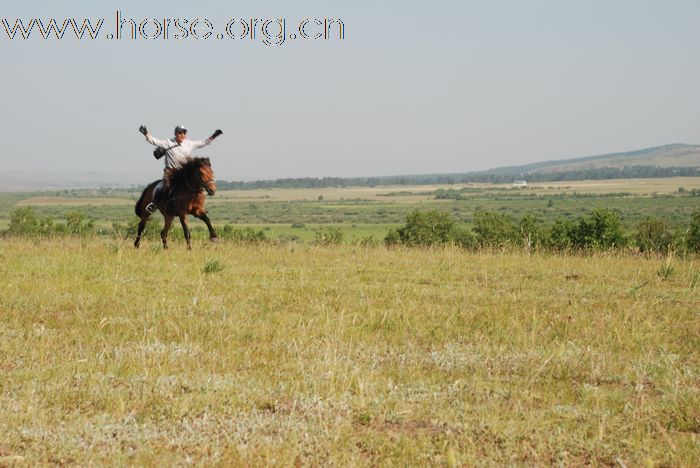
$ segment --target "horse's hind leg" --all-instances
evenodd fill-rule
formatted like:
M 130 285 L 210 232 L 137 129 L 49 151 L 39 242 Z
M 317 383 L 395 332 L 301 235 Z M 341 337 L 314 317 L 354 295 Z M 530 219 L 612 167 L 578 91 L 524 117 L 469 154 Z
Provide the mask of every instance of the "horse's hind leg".
M 217 236 L 210 221 L 206 212 L 202 213 L 195 216 L 205 222 L 208 228 L 210 235 L 210 239 L 213 243 L 218 241 Z
M 142 234 L 145 228 L 146 223 L 149 217 L 148 213 L 144 213 L 138 226 L 138 229 L 137 236 L 134 243 L 135 248 L 139 248 Z
M 191 250 L 191 236 L 190 231 L 187 224 L 186 214 L 183 214 L 179 216 L 180 220 L 184 233 L 185 238 L 187 243 L 187 246 L 188 250 Z
M 168 232 L 171 227 L 174 217 L 170 215 L 164 215 L 164 226 L 160 233 L 162 242 L 163 244 L 163 248 L 166 249 L 168 248 L 167 243 L 167 238 Z

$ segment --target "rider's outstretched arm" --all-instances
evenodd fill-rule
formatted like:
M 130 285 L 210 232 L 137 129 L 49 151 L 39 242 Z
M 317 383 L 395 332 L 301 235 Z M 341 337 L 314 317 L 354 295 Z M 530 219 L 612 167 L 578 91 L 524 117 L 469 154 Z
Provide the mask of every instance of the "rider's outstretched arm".
M 138 130 L 144 135 L 146 140 L 150 143 L 156 146 L 168 149 L 170 146 L 170 142 L 166 140 L 160 140 L 153 137 L 148 131 L 146 127 L 143 124 Z
M 167 140 L 162 140 L 155 138 L 149 133 L 148 132 L 145 136 L 147 141 L 152 144 L 159 147 L 167 149 L 171 147 L 171 142 Z
M 221 130 L 217 129 L 210 137 L 204 140 L 195 141 L 193 142 L 195 147 L 196 148 L 200 148 L 207 145 L 211 144 L 215 138 L 224 133 Z

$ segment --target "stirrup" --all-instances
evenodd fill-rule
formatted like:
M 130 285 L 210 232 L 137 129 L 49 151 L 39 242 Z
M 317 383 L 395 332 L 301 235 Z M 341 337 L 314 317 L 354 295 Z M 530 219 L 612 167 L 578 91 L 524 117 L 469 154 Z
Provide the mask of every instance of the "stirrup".
M 150 202 L 145 208 L 145 209 L 149 214 L 153 214 L 156 211 L 157 207 L 153 202 Z

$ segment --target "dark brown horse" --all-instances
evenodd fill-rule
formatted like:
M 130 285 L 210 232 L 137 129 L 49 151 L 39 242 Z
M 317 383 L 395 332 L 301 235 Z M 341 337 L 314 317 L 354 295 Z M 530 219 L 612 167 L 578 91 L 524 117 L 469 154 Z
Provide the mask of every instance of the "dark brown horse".
M 214 175 L 209 158 L 192 158 L 181 169 L 167 172 L 166 177 L 172 190 L 167 200 L 157 207 L 164 217 L 164 226 L 161 232 L 163 247 L 167 249 L 167 235 L 175 216 L 179 217 L 187 244 L 188 249 L 191 249 L 191 237 L 187 222 L 187 215 L 190 214 L 204 221 L 208 227 L 211 241 L 215 242 L 217 237 L 205 210 L 205 197 L 202 191 L 206 191 L 210 195 L 214 195 L 216 188 Z M 153 201 L 155 188 L 162 181 L 155 181 L 145 188 L 135 207 L 135 214 L 140 217 L 137 236 L 133 246 L 139 247 L 142 233 L 151 214 L 146 210 L 146 206 Z

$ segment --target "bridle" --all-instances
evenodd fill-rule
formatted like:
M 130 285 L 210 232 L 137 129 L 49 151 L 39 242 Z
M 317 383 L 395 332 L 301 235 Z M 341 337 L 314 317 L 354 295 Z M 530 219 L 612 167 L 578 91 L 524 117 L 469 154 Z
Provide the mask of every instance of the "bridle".
M 214 190 L 210 186 L 216 183 L 215 177 L 207 181 L 202 180 L 202 175 L 198 167 L 196 167 L 195 170 L 199 187 L 193 188 L 190 184 L 189 177 L 185 178 L 185 184 L 190 191 L 194 192 L 201 191 L 203 188 L 210 195 L 214 194 Z

